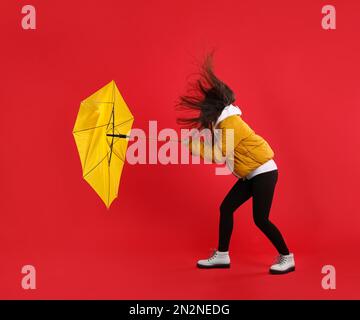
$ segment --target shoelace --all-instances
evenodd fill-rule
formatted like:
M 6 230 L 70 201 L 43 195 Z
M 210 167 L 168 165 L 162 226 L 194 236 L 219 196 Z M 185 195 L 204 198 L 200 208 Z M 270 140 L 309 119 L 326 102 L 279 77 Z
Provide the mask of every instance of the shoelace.
M 276 260 L 275 263 L 278 264 L 282 265 L 283 264 L 287 262 L 287 257 L 282 255 L 279 255 Z
M 213 248 L 209 250 L 213 253 L 212 254 L 211 257 L 207 260 L 210 261 L 216 257 L 217 257 L 217 249 Z

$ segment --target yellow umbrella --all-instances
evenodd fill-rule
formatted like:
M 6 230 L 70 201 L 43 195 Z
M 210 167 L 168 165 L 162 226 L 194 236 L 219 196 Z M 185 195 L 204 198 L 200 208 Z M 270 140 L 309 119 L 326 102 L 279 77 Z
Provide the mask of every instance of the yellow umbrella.
M 112 202 L 118 195 L 119 184 L 121 175 L 125 161 L 128 140 L 134 118 L 117 87 L 114 81 L 112 81 L 81 102 L 74 128 L 73 133 L 79 154 L 82 166 L 83 176 L 104 202 L 108 209 Z

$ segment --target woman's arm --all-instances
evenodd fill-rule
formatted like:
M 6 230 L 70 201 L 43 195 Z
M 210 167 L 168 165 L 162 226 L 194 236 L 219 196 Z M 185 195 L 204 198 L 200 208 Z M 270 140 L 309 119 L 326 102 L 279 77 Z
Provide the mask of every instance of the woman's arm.
M 201 138 L 190 138 L 188 142 L 189 150 L 193 155 L 199 156 L 203 159 L 213 163 L 221 163 L 225 160 L 219 147 L 217 143 L 212 144 L 206 141 L 205 142 L 201 140 L 199 139 Z
M 241 141 L 251 134 L 253 130 L 242 120 L 240 116 L 235 115 L 227 118 L 220 122 L 216 130 L 215 134 L 214 144 L 208 141 L 208 138 L 205 142 L 196 137 L 190 137 L 187 142 L 191 153 L 214 163 L 220 163 L 225 161 L 226 157 L 234 153 L 234 149 Z

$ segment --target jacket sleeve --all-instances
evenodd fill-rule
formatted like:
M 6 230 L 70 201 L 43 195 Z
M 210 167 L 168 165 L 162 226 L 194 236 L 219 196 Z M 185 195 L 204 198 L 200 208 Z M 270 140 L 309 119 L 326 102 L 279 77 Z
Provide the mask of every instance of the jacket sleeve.
M 189 148 L 190 152 L 194 155 L 199 156 L 203 159 L 213 163 L 219 163 L 224 162 L 224 160 L 221 149 L 217 143 L 212 144 L 207 142 L 202 141 L 198 138 L 192 138 L 189 142 Z
M 219 137 L 218 139 L 214 139 L 215 141 L 214 145 L 204 142 L 197 138 L 193 138 L 189 140 L 189 144 L 190 152 L 214 163 L 224 162 L 225 158 L 233 154 L 234 150 L 239 143 L 244 139 L 250 135 L 253 131 L 242 119 L 239 115 L 235 115 L 227 118 L 220 122 L 215 135 Z
M 239 115 L 235 115 L 225 119 L 219 124 L 219 128 L 221 132 L 221 150 L 224 157 L 227 154 L 226 149 L 227 144 L 226 143 L 229 138 L 228 146 L 233 149 L 244 139 L 254 132 L 244 121 Z

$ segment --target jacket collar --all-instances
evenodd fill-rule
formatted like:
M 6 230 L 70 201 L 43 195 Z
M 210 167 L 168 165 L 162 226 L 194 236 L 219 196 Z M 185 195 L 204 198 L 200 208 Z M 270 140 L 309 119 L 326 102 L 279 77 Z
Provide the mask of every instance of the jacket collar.
M 242 112 L 239 107 L 231 104 L 224 108 L 222 112 L 218 118 L 214 126 L 215 127 L 222 121 L 227 118 L 233 115 L 241 115 L 242 113 Z

